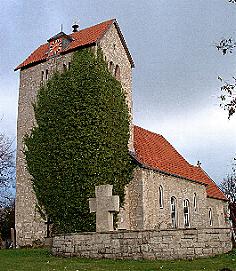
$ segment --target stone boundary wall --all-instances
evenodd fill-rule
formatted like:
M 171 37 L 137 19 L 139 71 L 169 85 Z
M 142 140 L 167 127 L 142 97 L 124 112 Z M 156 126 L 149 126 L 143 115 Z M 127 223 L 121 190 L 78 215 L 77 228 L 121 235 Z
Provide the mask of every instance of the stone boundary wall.
M 152 231 L 121 231 L 98 233 L 80 233 L 54 236 L 53 240 L 52 251 L 53 255 L 68 257 L 75 256 L 88 258 L 133 259 L 170 259 L 191 258 L 206 257 L 228 252 L 232 249 L 231 232 L 230 228 L 215 228 L 213 229 L 184 229 Z

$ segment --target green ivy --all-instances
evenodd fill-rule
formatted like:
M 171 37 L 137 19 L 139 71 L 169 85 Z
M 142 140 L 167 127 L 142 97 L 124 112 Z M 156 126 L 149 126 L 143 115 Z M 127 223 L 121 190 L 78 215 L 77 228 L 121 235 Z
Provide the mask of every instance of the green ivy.
M 55 73 L 49 81 L 39 90 L 36 102 L 34 106 L 35 118 L 37 122 L 30 135 L 25 137 L 25 154 L 29 172 L 32 177 L 33 188 L 39 205 L 45 214 L 51 218 L 58 232 L 95 231 L 95 215 L 89 212 L 88 198 L 95 196 L 95 185 L 108 184 L 113 184 L 113 193 L 120 196 L 121 204 L 124 200 L 124 187 L 131 179 L 134 165 L 128 151 L 129 129 L 129 119 L 128 108 L 120 82 L 115 79 L 107 69 L 107 65 L 99 49 L 96 56 L 90 49 L 82 49 L 75 53 L 69 70 L 61 74 Z

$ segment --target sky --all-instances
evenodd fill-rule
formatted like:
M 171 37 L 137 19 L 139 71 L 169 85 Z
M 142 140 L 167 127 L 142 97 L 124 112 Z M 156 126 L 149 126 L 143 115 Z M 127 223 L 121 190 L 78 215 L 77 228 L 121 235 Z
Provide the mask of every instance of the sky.
M 76 19 L 81 29 L 112 18 L 116 18 L 124 36 L 135 63 L 133 71 L 133 96 L 134 124 L 163 135 L 189 162 L 195 165 L 199 159 L 204 170 L 218 183 L 231 171 L 233 160 L 236 155 L 236 115 L 228 121 L 226 112 L 219 107 L 220 81 L 216 79 L 219 75 L 226 80 L 230 80 L 236 73 L 236 49 L 233 54 L 222 56 L 214 46 L 221 38 L 236 37 L 236 4 L 231 4 L 226 0 L 148 0 L 54 0 L 43 1 L 35 0 L 0 0 L 1 15 L 0 20 L 0 33 L 2 38 L 0 56 L 0 131 L 16 140 L 17 100 L 18 100 L 19 72 L 14 72 L 14 68 L 41 44 L 45 43 L 48 38 L 58 33 L 62 23 L 64 33 L 71 33 L 71 26 Z

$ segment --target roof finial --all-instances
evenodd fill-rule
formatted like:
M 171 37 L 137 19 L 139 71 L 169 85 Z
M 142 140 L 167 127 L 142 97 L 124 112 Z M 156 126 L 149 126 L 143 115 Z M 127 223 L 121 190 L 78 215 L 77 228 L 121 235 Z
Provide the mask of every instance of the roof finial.
M 201 163 L 198 159 L 197 164 L 198 165 L 196 166 L 201 167 Z
M 72 26 L 73 29 L 72 32 L 78 32 L 79 25 L 78 24 L 78 20 L 74 20 L 74 22 Z
M 63 24 L 61 24 L 61 31 L 59 32 L 63 32 Z

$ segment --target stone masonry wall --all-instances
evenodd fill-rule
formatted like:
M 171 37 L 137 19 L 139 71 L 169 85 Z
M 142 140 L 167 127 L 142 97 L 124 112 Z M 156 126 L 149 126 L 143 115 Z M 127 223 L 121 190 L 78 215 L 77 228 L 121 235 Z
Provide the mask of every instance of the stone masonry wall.
M 224 226 L 228 223 L 226 215 L 227 215 L 228 209 L 228 202 L 211 198 L 207 198 L 207 204 L 208 220 L 209 222 L 209 210 L 211 207 L 212 213 L 212 227 L 226 227 Z
M 122 44 L 118 33 L 114 24 L 113 24 L 100 41 L 99 45 L 102 49 L 104 57 L 107 62 L 108 66 L 111 61 L 113 64 L 113 68 L 112 73 L 115 74 L 115 68 L 117 64 L 120 69 L 120 78 L 121 84 L 126 96 L 126 101 L 128 105 L 130 116 L 130 135 L 129 146 L 128 144 L 129 150 L 133 150 L 133 131 L 132 120 L 133 116 L 132 107 L 133 109 L 132 102 L 132 68 L 126 52 Z
M 144 217 L 143 210 L 144 212 L 143 203 L 143 186 L 142 173 L 142 169 L 138 168 L 137 167 L 134 171 L 133 176 L 133 180 L 126 186 L 125 193 L 125 198 L 123 214 L 123 218 L 125 221 L 124 225 L 125 223 L 126 228 L 124 229 L 133 230 L 143 230 L 144 228 Z
M 72 52 L 67 54 L 51 58 L 45 62 L 36 65 L 20 71 L 20 84 L 18 106 L 17 137 L 17 152 L 16 175 L 16 227 L 17 245 L 21 246 L 32 245 L 32 240 L 43 240 L 46 235 L 46 226 L 44 222 L 37 211 L 35 195 L 34 195 L 31 184 L 31 177 L 27 171 L 26 163 L 25 161 L 23 152 L 24 148 L 23 139 L 26 134 L 29 134 L 35 122 L 32 104 L 35 100 L 38 91 L 41 85 L 47 80 L 46 76 L 47 72 L 49 78 L 56 71 L 63 71 L 65 64 L 68 69 L 72 56 Z M 120 66 L 121 76 L 121 82 L 127 97 L 127 102 L 130 107 L 130 114 L 132 114 L 131 73 L 131 67 L 124 49 L 120 41 L 114 25 L 101 40 L 100 43 L 108 64 L 112 61 Z M 130 149 L 131 149 L 133 137 L 132 135 L 129 144 Z
M 17 245 L 21 246 L 32 245 L 32 240 L 42 240 L 46 235 L 46 226 L 39 214 L 36 207 L 36 200 L 31 183 L 31 177 L 28 172 L 26 163 L 23 152 L 24 148 L 23 139 L 26 134 L 29 134 L 35 122 L 34 113 L 32 104 L 35 100 L 40 86 L 47 80 L 45 79 L 47 69 L 49 78 L 54 72 L 56 70 L 63 71 L 63 64 L 68 65 L 71 60 L 72 54 L 67 54 L 67 55 L 49 59 L 48 61 L 20 71 L 20 84 L 18 106 L 17 137 L 17 150 L 16 173 L 16 208 L 15 225 L 16 229 Z M 42 78 L 42 72 L 44 72 L 44 78 Z
M 172 176 L 165 175 L 155 171 L 143 169 L 144 189 L 144 214 L 145 212 L 144 221 L 144 229 L 152 229 L 156 226 L 171 228 L 171 197 L 175 196 L 176 200 L 177 222 L 177 228 L 184 228 L 184 214 L 183 205 L 185 199 L 189 200 L 189 205 L 190 227 L 199 228 L 204 228 L 208 227 L 207 221 L 206 200 L 207 197 L 206 192 L 206 187 L 203 185 L 183 179 Z M 159 200 L 159 187 L 162 186 L 163 190 L 163 208 L 160 207 Z M 194 208 L 193 204 L 194 192 L 197 196 L 197 209 Z M 158 224 L 162 220 L 162 225 Z
M 155 231 L 120 231 L 108 233 L 86 233 L 55 236 L 53 239 L 52 253 L 55 255 L 69 257 L 74 256 L 89 258 L 131 259 L 170 259 L 191 258 L 206 257 L 228 252 L 232 249 L 231 234 L 230 229 L 215 228 L 213 229 L 204 229 L 200 230 L 192 229 L 167 230 Z
M 189 202 L 189 207 L 190 227 L 198 228 L 217 227 L 225 227 L 229 226 L 225 220 L 223 211 L 227 206 L 227 202 L 220 200 L 207 198 L 206 186 L 201 184 L 169 175 L 163 174 L 157 171 L 136 167 L 133 180 L 127 185 L 125 203 L 124 209 L 123 213 L 128 213 L 124 217 L 127 221 L 125 224 L 127 225 L 126 229 L 133 230 L 141 230 L 163 229 L 172 228 L 171 219 L 171 196 L 175 197 L 176 201 L 177 224 L 177 228 L 184 228 L 184 216 L 183 203 L 186 198 Z M 163 189 L 163 207 L 160 206 L 159 198 L 160 194 L 159 189 L 161 185 Z M 209 208 L 212 208 L 213 225 L 210 225 L 209 216 Z M 194 194 L 196 194 L 196 208 L 194 205 Z

